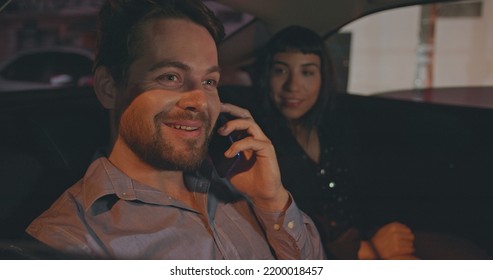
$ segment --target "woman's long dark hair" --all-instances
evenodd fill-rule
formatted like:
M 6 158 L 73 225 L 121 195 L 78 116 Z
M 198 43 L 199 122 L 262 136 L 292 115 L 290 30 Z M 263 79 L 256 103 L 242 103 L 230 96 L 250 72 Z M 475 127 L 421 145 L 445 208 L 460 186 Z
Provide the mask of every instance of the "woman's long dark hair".
M 307 28 L 299 26 L 289 26 L 280 31 L 272 37 L 263 50 L 255 65 L 255 70 L 252 76 L 257 88 L 258 98 L 262 104 L 264 114 L 268 114 L 270 118 L 275 117 L 278 123 L 285 124 L 286 121 L 272 100 L 271 95 L 270 81 L 273 64 L 273 58 L 277 53 L 291 51 L 298 51 L 304 54 L 315 54 L 321 59 L 321 75 L 322 79 L 320 91 L 318 98 L 315 104 L 300 120 L 302 126 L 308 129 L 316 128 L 321 122 L 323 118 L 324 112 L 330 110 L 333 104 L 336 86 L 333 67 L 324 42 L 322 38 L 313 31 Z

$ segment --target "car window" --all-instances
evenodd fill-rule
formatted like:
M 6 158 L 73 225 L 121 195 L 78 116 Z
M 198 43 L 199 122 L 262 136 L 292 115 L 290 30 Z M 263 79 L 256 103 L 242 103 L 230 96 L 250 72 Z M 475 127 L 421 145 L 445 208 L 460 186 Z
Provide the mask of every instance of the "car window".
M 343 59 L 348 69 L 338 69 L 348 76 L 346 89 L 352 93 L 362 95 L 373 95 L 395 90 L 443 87 L 458 87 L 493 86 L 493 1 L 460 1 L 462 2 L 411 6 L 375 13 L 353 22 L 342 28 L 337 36 L 344 36 L 345 40 L 331 48 L 347 49 L 347 56 Z
M 13 91 L 51 88 L 63 85 L 80 85 L 84 86 L 92 85 L 92 63 L 96 41 L 96 17 L 103 0 L 63 1 L 19 1 L 11 1 L 1 12 L 0 23 L 0 83 L 0 91 Z M 223 23 L 225 28 L 226 36 L 232 34 L 252 20 L 253 16 L 243 12 L 233 10 L 226 6 L 211 0 L 204 0 L 205 4 L 209 6 Z
M 5 78 L 9 80 L 45 83 L 56 83 L 56 78 L 64 76 L 68 79 L 65 83 L 73 83 L 86 76 L 90 76 L 92 72 L 92 58 L 72 53 L 42 52 L 44 53 L 31 54 L 20 57 L 12 62 L 3 70 L 2 75 Z
M 227 6 L 214 1 L 207 1 L 207 0 L 203 2 L 216 14 L 216 16 L 220 19 L 223 24 L 225 29 L 226 37 L 227 37 L 234 33 L 240 29 L 254 19 L 252 15 L 245 12 L 240 11 L 236 11 Z

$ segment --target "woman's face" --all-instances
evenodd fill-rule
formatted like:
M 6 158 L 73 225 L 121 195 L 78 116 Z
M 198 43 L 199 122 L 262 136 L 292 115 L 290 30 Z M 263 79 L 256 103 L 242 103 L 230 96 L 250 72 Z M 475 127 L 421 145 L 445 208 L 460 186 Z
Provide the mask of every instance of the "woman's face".
M 319 56 L 314 54 L 304 54 L 298 51 L 291 52 L 281 52 L 274 55 L 273 60 L 273 64 L 270 75 L 271 98 L 279 110 L 288 121 L 294 121 L 298 120 L 308 112 L 314 105 L 317 100 L 320 93 L 321 83 L 321 61 Z

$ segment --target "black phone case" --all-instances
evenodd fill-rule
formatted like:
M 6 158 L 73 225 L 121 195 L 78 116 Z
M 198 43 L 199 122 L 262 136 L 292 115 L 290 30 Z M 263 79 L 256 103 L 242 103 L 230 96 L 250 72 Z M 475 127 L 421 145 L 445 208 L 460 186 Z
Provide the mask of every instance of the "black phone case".
M 219 176 L 225 178 L 223 177 L 227 177 L 240 159 L 242 154 L 238 153 L 232 158 L 226 158 L 223 153 L 230 147 L 232 143 L 242 138 L 240 131 L 235 131 L 230 134 L 226 136 L 222 136 L 217 133 L 217 129 L 223 125 L 228 121 L 232 119 L 232 117 L 221 112 L 217 121 L 216 126 L 214 130 L 214 134 L 209 145 L 209 154 Z

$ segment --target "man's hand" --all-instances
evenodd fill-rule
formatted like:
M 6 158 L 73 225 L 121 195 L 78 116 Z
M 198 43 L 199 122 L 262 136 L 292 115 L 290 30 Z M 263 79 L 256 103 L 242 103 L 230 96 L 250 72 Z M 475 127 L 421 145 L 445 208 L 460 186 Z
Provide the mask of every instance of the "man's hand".
M 225 152 L 225 156 L 230 158 L 239 152 L 243 153 L 242 159 L 236 166 L 229 178 L 232 184 L 241 192 L 248 196 L 252 201 L 255 206 L 268 211 L 283 211 L 289 204 L 289 194 L 282 185 L 279 168 L 274 148 L 271 142 L 253 119 L 249 111 L 231 104 L 221 104 L 221 111 L 230 114 L 238 118 L 227 122 L 223 127 L 218 129 L 219 134 L 225 136 L 236 130 L 244 130 L 248 136 L 233 143 L 229 149 Z
M 371 239 L 373 246 L 381 259 L 400 259 L 405 256 L 407 260 L 415 252 L 414 243 L 414 235 L 410 229 L 410 228 L 403 224 L 397 222 L 393 222 L 385 225 L 379 229 Z

